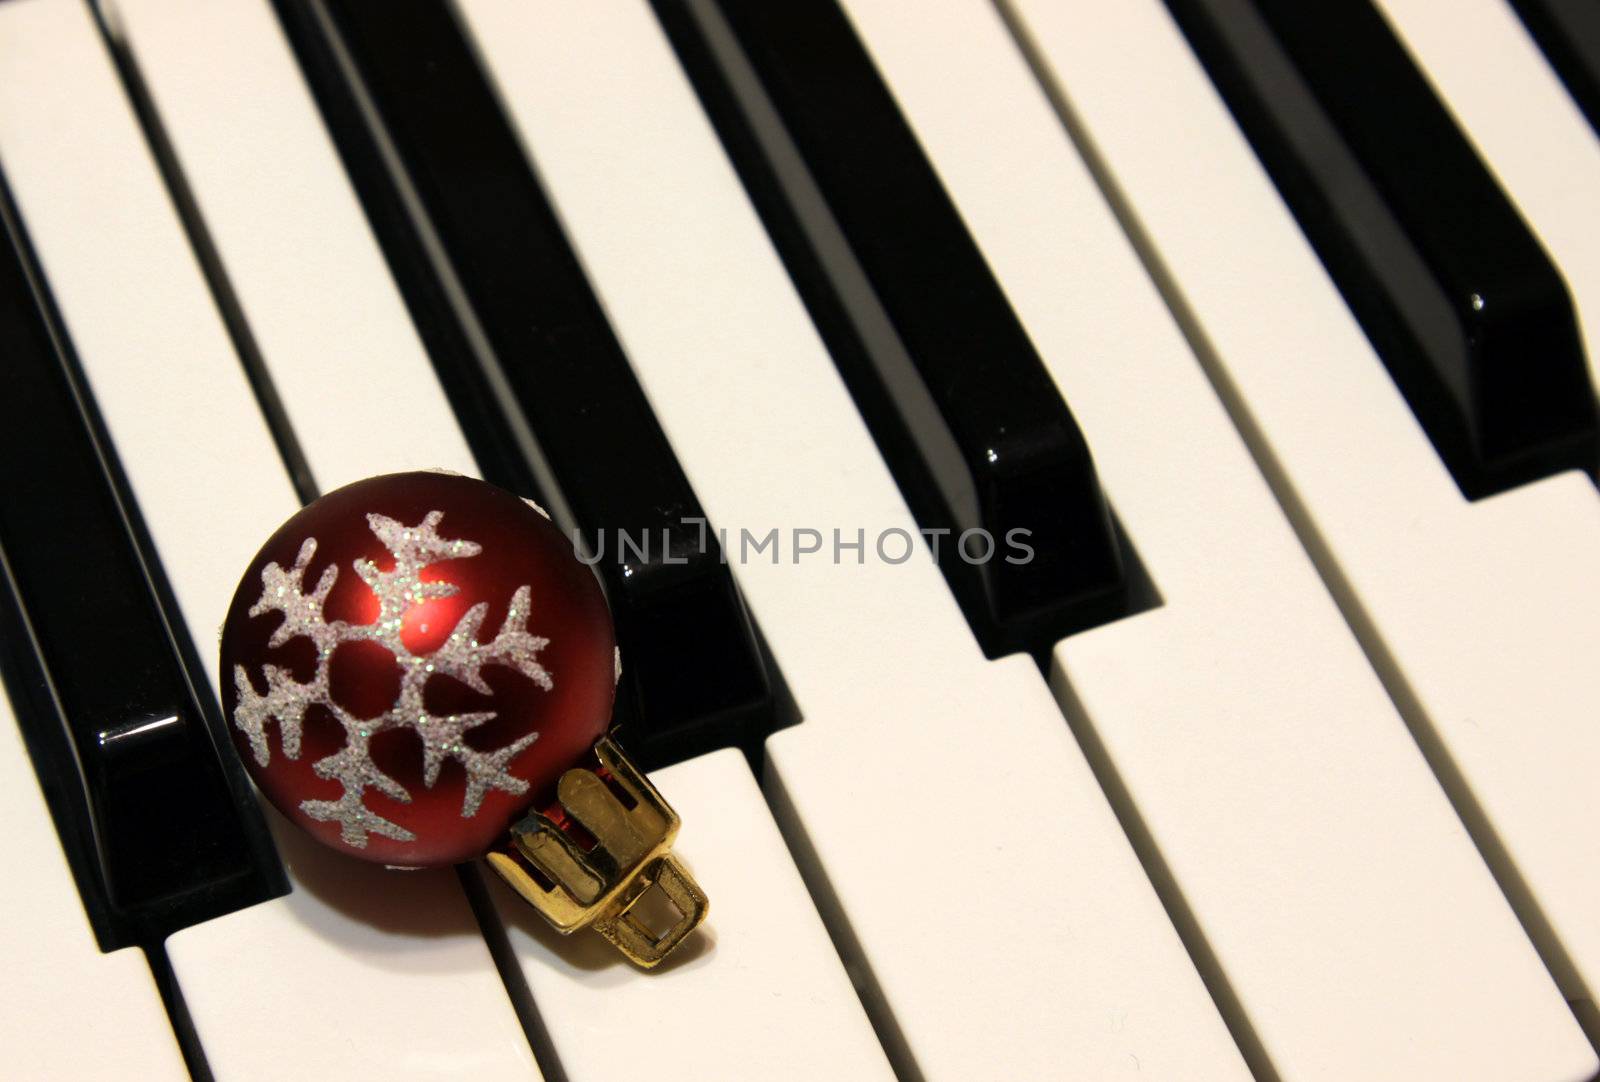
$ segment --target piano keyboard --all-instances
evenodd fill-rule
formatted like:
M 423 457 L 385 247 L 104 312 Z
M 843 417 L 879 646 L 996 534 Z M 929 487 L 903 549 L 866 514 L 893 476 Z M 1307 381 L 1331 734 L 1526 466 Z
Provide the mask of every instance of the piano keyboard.
M 1306 8 L 1278 0 L 948 0 L 934 9 L 879 0 L 659 0 L 579 6 L 540 0 L 0 0 L 0 337 L 12 379 L 0 435 L 0 779 L 9 845 L 0 1044 L 15 1078 L 1283 1079 L 1577 1082 L 1600 1075 L 1600 789 L 1600 406 L 1600 237 L 1595 26 L 1579 2 L 1364 0 Z M 641 533 L 656 545 L 598 562 L 625 655 L 617 723 L 685 819 L 678 849 L 714 900 L 707 925 L 648 976 L 580 937 L 562 939 L 478 866 L 400 874 L 333 855 L 257 804 L 228 746 L 213 637 L 250 553 L 299 504 L 360 477 L 421 467 L 481 476 L 535 499 L 590 546 Z M 1004 563 L 1013 530 L 1033 539 L 1036 563 Z

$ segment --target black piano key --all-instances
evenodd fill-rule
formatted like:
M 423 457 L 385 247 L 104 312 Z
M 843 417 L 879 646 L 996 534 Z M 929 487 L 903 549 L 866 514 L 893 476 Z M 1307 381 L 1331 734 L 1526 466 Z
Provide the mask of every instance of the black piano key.
M 537 500 L 564 530 L 581 532 L 597 563 L 616 621 L 625 666 L 617 713 L 629 751 L 648 769 L 727 745 L 755 749 L 773 725 L 773 698 L 753 627 L 710 530 L 701 546 L 703 512 L 662 431 L 463 30 L 446 4 L 429 1 L 399 7 L 371 0 L 277 0 L 276 9 L 485 477 Z
M 175 607 L 79 377 L 64 334 L 8 198 L 0 194 L 5 227 L 0 256 L 0 326 L 8 383 L 0 405 L 0 590 L 0 666 L 96 935 L 103 949 L 157 944 L 170 932 L 286 892 L 288 887 L 252 792 L 229 746 L 197 658 L 181 624 L 167 619 Z
M 1512 5 L 1529 31 L 1596 132 L 1600 135 L 1600 4 L 1593 0 L 1511 0 Z
M 1593 472 L 1599 459 L 1596 407 L 1571 300 L 1560 274 L 1376 9 L 1366 0 L 1334 5 L 1282 0 L 1166 0 L 1170 8 L 1463 493 L 1476 499 L 1573 467 Z
M 936 551 L 947 580 L 987 654 L 1042 650 L 1072 631 L 1125 614 L 1129 602 L 1121 549 L 1082 434 L 844 12 L 831 0 L 771 4 L 742 0 L 656 0 L 655 9 L 873 434 L 924 531 L 946 530 Z M 974 534 L 964 555 L 955 540 L 972 529 L 987 531 L 995 550 L 985 562 L 983 534 Z M 1013 536 L 1032 549 L 1032 557 L 1006 543 Z
M 388 265 L 399 284 L 410 315 L 484 479 L 548 507 L 545 485 L 534 474 L 538 451 L 504 411 L 487 367 L 477 362 L 474 347 L 436 270 L 413 209 L 375 128 L 367 121 L 360 92 L 348 77 L 323 7 L 299 0 L 273 0 L 276 14 L 302 71 Z

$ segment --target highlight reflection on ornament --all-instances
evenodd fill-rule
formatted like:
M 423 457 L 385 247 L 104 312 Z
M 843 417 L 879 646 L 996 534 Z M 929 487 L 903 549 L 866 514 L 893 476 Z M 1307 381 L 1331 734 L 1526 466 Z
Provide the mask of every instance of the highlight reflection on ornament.
M 426 472 L 373 477 L 322 496 L 287 521 L 251 560 L 222 629 L 223 704 L 241 755 L 257 785 L 279 810 L 323 843 L 356 857 L 403 868 L 453 863 L 487 854 L 497 870 L 562 932 L 594 926 L 639 965 L 654 966 L 704 918 L 705 896 L 669 850 L 678 818 L 605 734 L 611 718 L 617 669 L 614 630 L 597 579 L 543 514 L 513 495 L 470 477 Z M 653 888 L 658 888 L 680 919 L 659 933 L 628 917 L 630 909 Z

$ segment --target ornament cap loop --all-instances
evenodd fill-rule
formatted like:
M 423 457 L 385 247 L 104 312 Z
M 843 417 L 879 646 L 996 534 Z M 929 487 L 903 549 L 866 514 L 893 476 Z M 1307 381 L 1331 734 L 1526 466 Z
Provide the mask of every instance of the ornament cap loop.
M 511 828 L 511 846 L 488 853 L 489 864 L 563 935 L 588 926 L 604 936 L 633 963 L 647 969 L 658 965 L 703 921 L 709 905 L 705 894 L 670 848 L 680 826 L 676 813 L 608 735 L 593 745 L 594 764 L 570 768 L 558 781 L 556 803 L 541 812 L 532 812 Z

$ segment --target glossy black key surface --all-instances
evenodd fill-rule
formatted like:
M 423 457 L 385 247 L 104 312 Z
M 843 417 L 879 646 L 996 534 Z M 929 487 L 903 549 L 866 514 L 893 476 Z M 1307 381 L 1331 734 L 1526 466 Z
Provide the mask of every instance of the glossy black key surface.
M 657 0 L 656 11 L 731 156 L 831 353 L 930 543 L 937 537 L 941 568 L 987 654 L 1046 649 L 1064 634 L 1125 613 L 1127 592 L 1119 543 L 1082 434 L 844 12 L 831 0 Z M 982 534 L 973 534 L 963 555 L 956 540 L 966 531 L 982 529 L 994 540 L 991 558 Z
M 1511 0 L 1512 5 L 1597 133 L 1600 134 L 1600 3 L 1595 0 Z
M 649 769 L 723 746 L 756 747 L 773 725 L 772 695 L 753 629 L 711 529 L 701 547 L 703 512 L 462 29 L 446 4 L 427 0 L 398 6 L 379 0 L 277 0 L 276 8 L 413 317 L 485 477 L 542 503 L 565 532 L 581 531 L 600 572 L 616 620 L 624 664 L 617 714 L 629 752 Z
M 94 412 L 7 196 L 0 195 L 5 226 L 0 253 L 0 350 L 5 358 L 7 389 L 0 399 L 0 669 L 101 948 L 155 944 L 173 931 L 284 893 L 288 888 L 255 799 L 231 748 L 185 629 L 164 614 L 176 611 Z
M 1366 0 L 1335 4 L 1280 0 L 1166 0 L 1170 8 L 1463 493 L 1477 499 L 1572 467 L 1594 472 L 1599 456 L 1595 399 L 1570 298 L 1561 276 L 1377 10 Z

